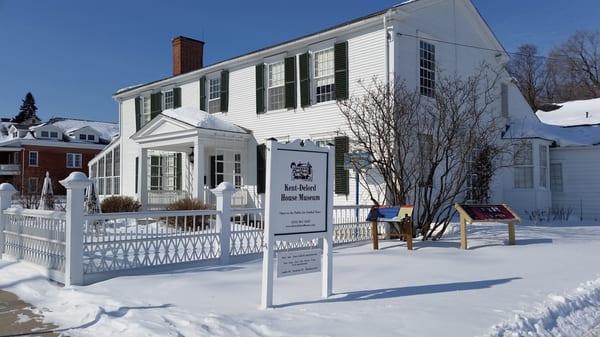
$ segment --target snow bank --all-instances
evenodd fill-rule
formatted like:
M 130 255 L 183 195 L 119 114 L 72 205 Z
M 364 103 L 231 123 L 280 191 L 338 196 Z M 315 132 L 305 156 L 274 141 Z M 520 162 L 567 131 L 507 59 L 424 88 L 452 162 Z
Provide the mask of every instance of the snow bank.
M 594 124 L 600 124 L 600 98 L 595 98 L 595 99 L 571 101 L 557 104 L 557 105 L 561 106 L 559 109 L 547 112 L 539 110 L 535 113 L 541 121 L 547 124 L 553 125 L 564 126 L 589 125 Z
M 163 115 L 170 117 L 199 128 L 232 132 L 243 133 L 247 133 L 247 131 L 236 125 L 220 119 L 204 111 L 191 107 L 182 107 L 174 109 L 169 109 L 162 111 Z
M 512 320 L 502 323 L 493 327 L 489 337 L 507 337 L 528 336 L 532 337 L 541 336 L 565 336 L 582 337 L 587 336 L 591 337 L 600 335 L 600 278 L 595 280 L 584 283 L 573 292 L 565 295 L 549 295 L 547 301 L 537 305 L 531 312 L 517 314 Z

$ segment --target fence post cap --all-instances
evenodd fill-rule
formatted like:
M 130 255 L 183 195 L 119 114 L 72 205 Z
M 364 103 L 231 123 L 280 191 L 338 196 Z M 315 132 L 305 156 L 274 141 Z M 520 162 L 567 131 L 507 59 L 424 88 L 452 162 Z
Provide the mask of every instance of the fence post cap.
M 84 188 L 90 185 L 91 184 L 91 180 L 87 178 L 87 177 L 84 173 L 80 172 L 73 172 L 65 179 L 60 181 L 61 185 L 62 185 L 67 188 Z
M 9 193 L 7 192 L 13 193 L 17 192 L 17 191 L 13 185 L 9 183 L 4 183 L 0 184 L 0 192 Z
M 216 188 L 212 189 L 211 190 L 212 193 L 217 194 L 222 194 L 225 192 L 235 192 L 236 190 L 233 184 L 229 182 L 221 182 Z

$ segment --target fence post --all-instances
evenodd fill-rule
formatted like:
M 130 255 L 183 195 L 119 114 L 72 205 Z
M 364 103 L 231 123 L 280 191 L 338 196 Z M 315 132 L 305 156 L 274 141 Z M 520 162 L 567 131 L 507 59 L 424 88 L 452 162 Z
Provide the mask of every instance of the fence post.
M 220 262 L 222 264 L 228 264 L 230 255 L 231 217 L 231 199 L 236 190 L 234 186 L 229 182 L 222 182 L 215 188 L 210 191 L 216 196 L 216 208 L 218 212 L 216 218 L 216 226 L 220 236 L 220 247 L 221 251 Z
M 91 180 L 86 177 L 82 172 L 73 172 L 65 179 L 59 182 L 65 187 L 67 192 L 66 211 L 66 216 L 65 265 L 65 278 L 64 282 L 65 286 L 80 285 L 83 283 L 83 236 L 84 214 L 83 206 L 84 204 L 84 189 L 91 184 Z
M 8 220 L 8 216 L 3 214 L 3 211 L 11 207 L 12 199 L 13 195 L 18 191 L 9 183 L 2 183 L 0 186 L 0 212 L 2 212 L 0 215 L 0 259 L 5 250 L 5 243 L 4 230 L 6 229 Z

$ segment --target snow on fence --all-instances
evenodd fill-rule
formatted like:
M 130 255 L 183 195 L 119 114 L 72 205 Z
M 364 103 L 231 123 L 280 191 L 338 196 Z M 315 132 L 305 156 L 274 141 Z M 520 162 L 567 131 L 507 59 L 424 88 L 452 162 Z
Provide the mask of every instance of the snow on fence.
M 90 181 L 81 173 L 60 182 L 67 188 L 67 206 L 65 212 L 21 209 L 10 208 L 10 201 L 16 190 L 9 184 L 0 184 L 0 253 L 9 258 L 25 260 L 45 268 L 52 279 L 67 284 L 86 284 L 121 275 L 162 270 L 204 264 L 227 264 L 232 259 L 243 257 L 258 257 L 263 248 L 264 236 L 264 210 L 257 208 L 231 208 L 235 190 L 231 184 L 224 183 L 215 189 L 217 210 L 169 211 L 150 211 L 123 213 L 83 214 L 82 208 L 84 196 L 83 190 Z M 370 206 L 334 206 L 334 245 L 371 241 L 370 224 L 365 220 Z M 276 241 L 276 250 L 288 250 L 318 246 L 319 242 L 315 240 L 290 242 Z M 379 232 L 384 234 L 387 228 L 381 223 Z

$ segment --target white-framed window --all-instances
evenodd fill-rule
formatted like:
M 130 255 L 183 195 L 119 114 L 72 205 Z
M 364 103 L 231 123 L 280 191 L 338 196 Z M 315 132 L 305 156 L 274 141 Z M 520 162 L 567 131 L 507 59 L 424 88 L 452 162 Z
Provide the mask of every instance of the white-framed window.
M 66 167 L 69 168 L 81 168 L 82 166 L 82 154 L 80 153 L 67 153 L 66 158 Z
M 173 109 L 174 107 L 174 94 L 173 90 L 168 90 L 170 91 L 163 92 L 163 96 L 164 104 L 163 103 L 164 109 Z
M 269 111 L 283 109 L 285 106 L 285 90 L 284 67 L 284 63 L 283 61 L 274 63 L 268 65 L 267 70 L 268 74 L 267 107 Z
M 220 93 L 221 95 L 220 79 L 219 77 L 209 78 L 208 109 L 208 113 L 213 113 L 220 112 Z
M 151 100 L 150 96 L 143 96 L 142 99 L 142 117 L 141 126 L 145 125 L 146 123 L 150 122 L 151 118 Z
M 550 187 L 551 191 L 556 192 L 563 192 L 563 181 L 562 164 L 560 163 L 552 163 L 554 164 L 550 164 Z
M 41 137 L 44 138 L 48 138 L 49 136 L 49 132 L 47 131 L 41 131 Z
M 54 131 L 52 132 L 50 132 L 50 138 L 58 138 L 58 132 Z
M 36 177 L 29 177 L 27 181 L 28 183 L 27 189 L 29 193 L 33 194 L 38 193 L 38 178 Z
M 514 153 L 514 162 L 513 166 L 514 176 L 514 188 L 528 189 L 533 188 L 533 155 L 532 144 L 528 143 L 524 143 L 517 146 Z
M 94 178 L 98 192 L 99 195 L 111 195 L 120 193 L 120 147 L 116 146 L 111 151 L 107 151 L 105 155 L 101 157 L 97 162 L 91 165 L 91 174 Z
M 242 179 L 241 158 L 241 154 L 239 153 L 235 153 L 234 156 L 234 184 L 235 188 L 241 188 L 242 186 Z
M 335 100 L 335 76 L 334 53 L 333 47 L 328 49 L 321 50 L 314 53 L 313 62 L 314 87 L 315 99 L 317 103 Z
M 432 97 L 435 92 L 435 83 L 436 79 L 435 70 L 435 64 L 436 60 L 435 55 L 435 45 L 421 40 L 419 43 L 419 55 L 420 63 L 419 67 L 420 71 L 420 91 L 421 95 Z
M 18 132 L 13 132 L 12 136 L 13 134 L 13 138 L 18 138 Z
M 547 187 L 548 185 L 548 146 L 543 145 L 539 145 L 539 161 L 540 159 L 539 170 L 540 178 L 539 185 L 542 187 Z
M 36 151 L 30 151 L 29 154 L 28 163 L 29 161 L 29 166 L 38 166 L 39 156 L 38 152 Z
M 85 140 L 87 139 L 87 135 L 85 134 L 79 134 L 79 140 Z
M 89 134 L 88 136 L 87 134 L 87 140 L 90 141 L 95 141 L 95 135 L 93 135 Z

